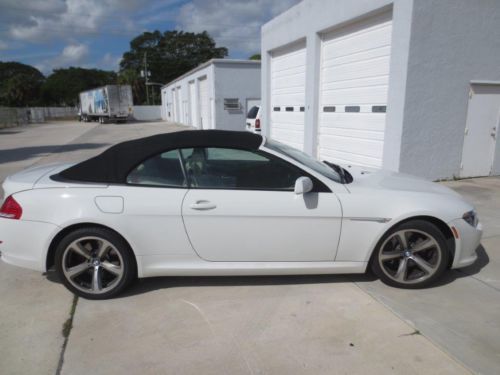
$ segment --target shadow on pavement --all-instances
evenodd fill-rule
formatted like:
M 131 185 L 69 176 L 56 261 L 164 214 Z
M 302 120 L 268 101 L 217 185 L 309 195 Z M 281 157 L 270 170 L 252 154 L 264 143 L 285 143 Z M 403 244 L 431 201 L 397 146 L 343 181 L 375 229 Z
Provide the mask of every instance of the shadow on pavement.
M 77 143 L 79 144 L 56 145 L 25 147 L 16 148 L 12 149 L 0 150 L 0 163 L 5 163 L 19 161 L 50 154 L 54 154 L 74 151 L 88 149 L 96 149 L 110 144 L 107 143 Z
M 473 276 L 477 274 L 488 264 L 490 260 L 488 255 L 486 251 L 481 244 L 476 250 L 478 257 L 475 263 L 467 267 L 462 268 L 458 269 L 450 270 L 444 274 L 442 278 L 428 288 L 439 287 L 450 283 L 460 278 L 469 277 Z
M 131 288 L 116 298 L 124 298 L 161 289 L 180 287 L 235 286 L 253 286 L 276 285 L 309 284 L 332 283 L 339 283 L 365 281 L 374 281 L 376 277 L 368 273 L 366 274 L 344 275 L 311 275 L 269 276 L 215 276 L 183 277 L 158 277 L 141 279 L 134 283 Z
M 262 276 L 177 276 L 154 277 L 141 279 L 136 280 L 130 288 L 123 293 L 116 297 L 116 299 L 129 297 L 163 289 L 179 287 L 196 287 L 219 286 L 223 287 L 230 286 L 253 286 L 276 285 L 309 284 L 332 283 L 361 282 L 369 282 L 378 279 L 368 271 L 366 274 L 351 274 L 347 275 L 343 274 L 333 275 L 294 275 Z M 50 271 L 46 273 L 47 279 L 52 282 L 62 283 L 54 271 Z
M 295 284 L 345 283 L 347 282 L 362 283 L 373 282 L 379 279 L 369 270 L 364 274 L 311 275 L 289 275 L 267 276 L 177 276 L 154 277 L 141 279 L 136 280 L 130 288 L 123 293 L 116 297 L 116 299 L 125 298 L 158 290 L 177 287 L 238 286 L 290 285 Z M 483 246 L 481 244 L 477 251 L 478 259 L 473 265 L 457 270 L 449 270 L 444 274 L 442 278 L 433 285 L 424 289 L 439 287 L 450 283 L 462 277 L 469 277 L 479 273 L 481 269 L 489 263 L 489 258 Z M 54 271 L 50 271 L 45 275 L 50 282 L 61 283 L 59 279 Z

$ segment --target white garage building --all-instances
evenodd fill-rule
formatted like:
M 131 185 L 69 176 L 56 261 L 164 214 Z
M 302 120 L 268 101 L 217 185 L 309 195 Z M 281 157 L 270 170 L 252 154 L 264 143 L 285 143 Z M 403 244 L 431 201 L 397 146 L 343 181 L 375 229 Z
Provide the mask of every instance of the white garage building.
M 260 104 L 261 86 L 261 61 L 221 59 L 212 59 L 188 72 L 162 87 L 162 118 L 166 120 L 181 123 L 203 129 L 244 130 L 246 125 L 246 114 L 249 108 L 256 104 Z
M 263 130 L 266 135 L 301 149 L 324 160 L 373 167 L 382 167 L 418 175 L 432 179 L 500 174 L 500 146 L 495 139 L 500 117 L 500 1 L 494 0 L 304 0 L 262 27 L 262 80 Z

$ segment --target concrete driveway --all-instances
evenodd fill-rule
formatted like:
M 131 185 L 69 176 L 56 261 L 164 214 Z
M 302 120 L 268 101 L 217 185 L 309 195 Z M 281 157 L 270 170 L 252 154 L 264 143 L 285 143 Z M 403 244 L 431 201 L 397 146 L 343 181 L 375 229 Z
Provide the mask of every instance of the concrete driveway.
M 226 374 L 356 373 L 441 374 L 474 372 L 494 375 L 500 367 L 500 286 L 499 282 L 500 262 L 497 250 L 500 240 L 500 180 L 495 178 L 449 182 L 450 186 L 465 195 L 476 204 L 485 227 L 485 237 L 480 262 L 471 268 L 449 273 L 444 281 L 434 288 L 417 291 L 407 291 L 390 288 L 367 276 L 228 277 L 224 278 L 164 278 L 140 280 L 126 295 L 113 300 L 96 302 L 75 298 L 51 275 L 46 276 L 0 263 L 0 374 L 82 374 L 139 373 Z M 62 160 L 79 160 L 95 154 L 115 142 L 161 132 L 178 130 L 179 126 L 163 123 L 104 125 L 67 123 L 56 123 L 0 131 L 0 181 L 8 174 L 31 165 Z

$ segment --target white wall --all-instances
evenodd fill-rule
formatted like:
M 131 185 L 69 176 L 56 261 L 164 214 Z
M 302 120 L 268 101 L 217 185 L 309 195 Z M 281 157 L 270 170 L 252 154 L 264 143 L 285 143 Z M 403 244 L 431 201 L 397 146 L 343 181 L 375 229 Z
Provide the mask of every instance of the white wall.
M 186 125 L 191 125 L 189 110 L 189 82 L 195 80 L 196 102 L 199 109 L 198 97 L 199 93 L 199 79 L 206 76 L 209 94 L 209 117 L 210 121 L 209 128 L 213 128 L 229 130 L 244 130 L 246 115 L 246 99 L 260 99 L 261 92 L 260 87 L 260 64 L 253 61 L 237 61 L 216 59 L 212 62 L 208 62 L 206 66 L 202 65 L 201 68 L 197 68 L 162 88 L 162 118 L 168 121 L 174 121 L 172 88 L 181 87 L 181 96 L 179 108 L 188 110 L 181 117 Z M 224 110 L 224 98 L 239 98 L 242 109 L 234 111 Z M 187 103 L 184 109 L 182 103 Z M 196 116 L 200 116 L 199 110 Z
M 155 106 L 151 105 L 150 106 L 146 105 L 141 105 L 143 106 L 133 106 L 133 115 L 134 119 L 141 121 L 152 121 L 159 120 L 162 118 L 161 111 L 161 106 L 159 105 Z
M 246 127 L 247 99 L 260 99 L 261 92 L 260 79 L 261 70 L 259 64 L 233 64 L 217 63 L 215 66 L 215 121 L 217 129 L 234 130 L 244 131 Z M 238 98 L 241 106 L 241 110 L 228 110 L 224 109 L 224 98 Z
M 412 23 L 412 33 L 410 45 L 408 70 L 400 164 L 400 170 L 433 179 L 446 178 L 459 175 L 466 119 L 470 82 L 474 80 L 485 81 L 500 81 L 500 0 L 420 0 L 415 2 Z M 500 159 L 492 169 L 500 174 Z M 500 144 L 497 140 L 497 151 Z

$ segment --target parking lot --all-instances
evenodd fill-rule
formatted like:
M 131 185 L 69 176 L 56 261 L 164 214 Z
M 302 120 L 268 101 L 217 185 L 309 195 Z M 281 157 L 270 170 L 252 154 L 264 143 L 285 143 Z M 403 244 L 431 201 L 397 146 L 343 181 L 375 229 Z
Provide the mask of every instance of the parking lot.
M 369 275 L 335 276 L 225 277 L 183 277 L 146 279 L 138 282 L 122 297 L 105 301 L 91 301 L 74 298 L 52 274 L 45 275 L 0 263 L 0 374 L 170 373 L 175 374 L 338 374 L 400 374 L 497 373 L 500 366 L 500 222 L 500 177 L 444 182 L 476 205 L 485 230 L 477 264 L 465 269 L 452 271 L 435 287 L 422 290 L 402 290 L 388 287 Z M 55 122 L 46 124 L 0 130 L 0 181 L 10 174 L 32 165 L 85 159 L 120 141 L 185 128 L 166 122 L 98 125 L 93 123 Z

